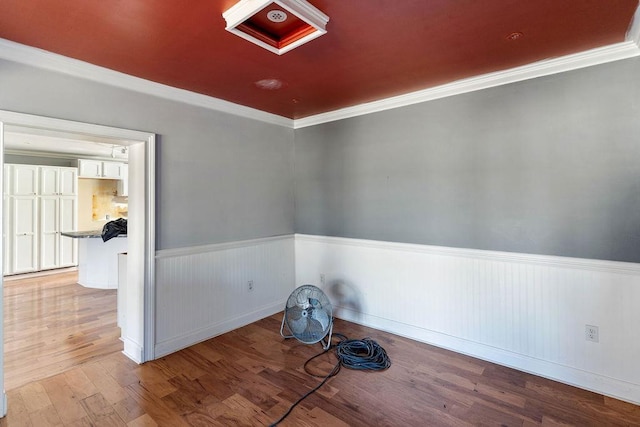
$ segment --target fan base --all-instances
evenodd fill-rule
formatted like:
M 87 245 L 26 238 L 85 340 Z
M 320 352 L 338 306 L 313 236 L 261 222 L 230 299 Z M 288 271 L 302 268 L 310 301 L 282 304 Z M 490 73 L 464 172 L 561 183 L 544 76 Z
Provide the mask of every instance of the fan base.
M 323 338 L 318 341 L 310 343 L 304 343 L 307 344 L 314 344 L 319 341 L 322 345 L 324 350 L 328 350 L 330 348 L 332 335 L 333 325 L 333 319 L 331 318 L 329 322 L 329 327 L 328 334 Z M 285 320 L 286 316 L 284 313 L 283 316 L 280 332 L 281 336 L 285 339 L 294 338 L 298 339 L 293 335 L 285 335 L 284 329 L 285 327 Z M 326 342 L 325 340 L 326 337 Z

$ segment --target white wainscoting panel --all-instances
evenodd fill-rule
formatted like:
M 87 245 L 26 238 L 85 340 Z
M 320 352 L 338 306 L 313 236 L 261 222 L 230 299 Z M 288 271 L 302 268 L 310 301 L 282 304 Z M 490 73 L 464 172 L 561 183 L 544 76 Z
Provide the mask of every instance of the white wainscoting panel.
M 295 235 L 296 284 L 310 283 L 323 287 L 335 306 L 335 316 L 376 328 L 635 403 L 640 403 L 640 264 L 416 245 L 331 237 Z M 585 325 L 599 326 L 599 343 L 585 340 Z M 320 284 L 320 275 L 324 275 L 325 284 Z
M 283 236 L 181 249 L 158 251 L 156 257 L 156 337 L 155 356 L 160 357 L 281 311 L 289 295 L 294 288 L 294 235 Z M 249 290 L 248 281 L 253 281 L 253 290 Z

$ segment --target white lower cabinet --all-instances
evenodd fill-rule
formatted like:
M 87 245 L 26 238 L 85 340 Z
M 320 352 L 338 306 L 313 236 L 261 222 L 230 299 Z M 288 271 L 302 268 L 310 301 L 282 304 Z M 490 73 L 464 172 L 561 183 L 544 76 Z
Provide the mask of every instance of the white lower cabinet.
M 75 240 L 61 235 L 61 231 L 71 231 L 75 230 L 77 206 L 77 202 L 75 197 L 63 196 L 40 196 L 40 227 L 39 231 L 40 255 L 39 269 L 43 270 L 71 266 L 77 264 L 77 244 Z
M 68 192 L 75 193 L 77 176 L 75 168 L 61 168 L 42 166 L 36 168 L 36 177 L 29 180 L 40 184 L 35 186 L 30 195 L 21 195 L 15 189 L 26 187 L 19 182 L 25 175 L 24 171 L 29 170 L 29 165 L 5 165 L 5 184 L 4 201 L 5 205 L 4 228 L 4 275 L 18 274 L 77 265 L 77 243 L 74 239 L 60 235 L 64 231 L 74 231 L 77 227 L 77 194 L 68 195 Z M 65 177 L 64 181 L 58 177 Z M 37 179 L 38 174 L 41 179 Z
M 51 196 L 40 196 L 40 246 L 39 250 L 40 254 L 40 269 L 47 269 L 55 268 L 58 264 L 59 246 L 59 221 L 58 217 L 59 207 L 59 197 Z
M 60 235 L 61 232 L 77 230 L 77 215 L 78 207 L 77 196 L 61 196 L 59 206 L 59 239 L 59 250 L 58 267 L 76 266 L 78 262 L 78 243 L 76 239 Z
M 10 214 L 9 223 L 11 248 L 8 255 L 9 259 L 9 270 L 8 274 L 16 274 L 36 271 L 39 269 L 38 254 L 38 200 L 37 196 L 10 196 Z

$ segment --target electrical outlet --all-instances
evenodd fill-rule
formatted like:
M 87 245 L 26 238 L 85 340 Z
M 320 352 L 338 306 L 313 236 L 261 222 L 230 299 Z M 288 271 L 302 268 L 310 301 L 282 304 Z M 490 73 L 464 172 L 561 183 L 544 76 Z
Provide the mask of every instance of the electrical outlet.
M 248 283 L 248 289 L 249 291 L 253 291 L 254 287 L 254 284 L 252 280 L 249 280 Z
M 321 285 L 324 285 L 325 283 L 325 276 L 322 272 L 320 275 L 320 281 Z
M 586 341 L 599 342 L 599 330 L 598 326 L 589 325 L 585 325 L 585 337 Z

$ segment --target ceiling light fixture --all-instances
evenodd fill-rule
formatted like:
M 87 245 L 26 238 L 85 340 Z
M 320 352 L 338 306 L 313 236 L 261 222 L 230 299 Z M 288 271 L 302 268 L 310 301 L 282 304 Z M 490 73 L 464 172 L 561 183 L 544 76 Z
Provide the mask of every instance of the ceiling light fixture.
M 281 55 L 326 33 L 326 25 L 330 18 L 305 0 L 242 0 L 222 14 L 227 23 L 226 30 L 274 53 Z
M 267 13 L 267 18 L 272 22 L 276 23 L 280 23 L 284 22 L 288 18 L 287 14 L 283 11 L 279 10 L 272 10 Z

